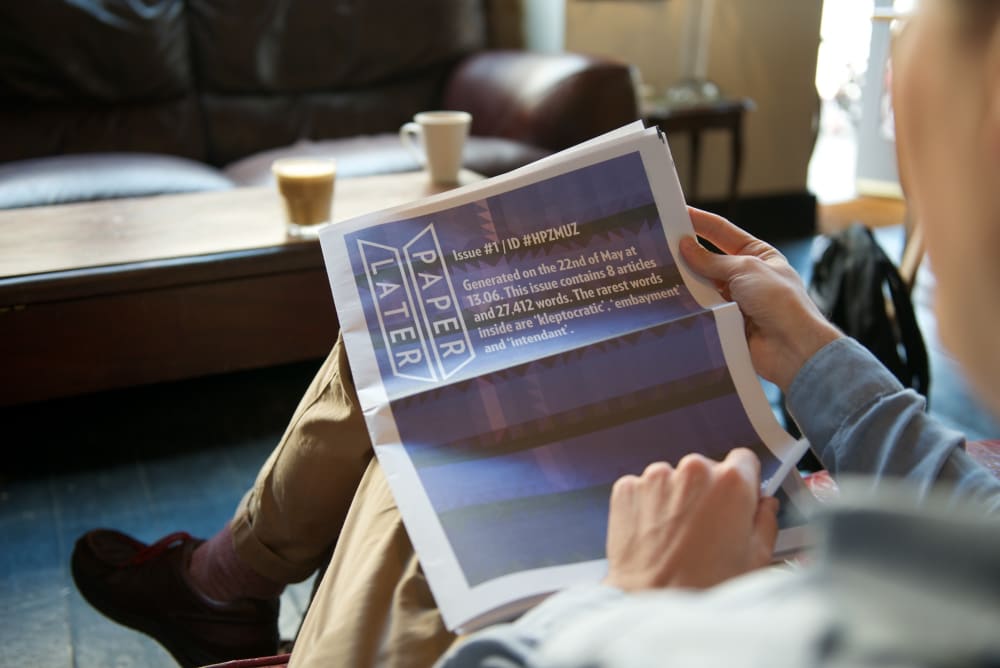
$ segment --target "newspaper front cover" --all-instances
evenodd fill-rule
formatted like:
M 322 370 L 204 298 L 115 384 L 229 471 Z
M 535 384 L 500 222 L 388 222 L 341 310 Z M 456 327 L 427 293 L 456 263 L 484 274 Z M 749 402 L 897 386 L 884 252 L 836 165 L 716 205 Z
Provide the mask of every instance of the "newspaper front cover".
M 676 259 L 678 239 L 692 231 L 669 151 L 658 133 L 632 126 L 521 170 L 406 207 L 331 226 L 320 235 L 349 358 L 375 449 L 447 626 L 464 632 L 518 611 L 553 590 L 602 577 L 610 485 L 620 476 L 639 473 L 652 461 L 676 462 L 689 451 L 720 459 L 734 447 L 749 447 L 760 457 L 765 488 L 772 492 L 802 452 L 774 420 L 749 361 L 742 319 L 735 305 L 723 301 L 712 287 L 693 277 Z

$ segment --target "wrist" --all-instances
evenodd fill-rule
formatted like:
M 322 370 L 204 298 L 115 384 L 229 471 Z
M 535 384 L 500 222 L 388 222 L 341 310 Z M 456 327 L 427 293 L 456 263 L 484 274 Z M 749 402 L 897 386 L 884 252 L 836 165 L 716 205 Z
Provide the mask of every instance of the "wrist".
M 792 383 L 804 365 L 818 352 L 832 342 L 844 336 L 841 331 L 824 319 L 820 321 L 814 321 L 813 326 L 805 330 L 797 330 L 794 338 L 788 341 L 785 349 L 787 354 L 786 363 L 781 366 L 788 371 L 780 377 L 774 380 L 783 393 L 787 394 Z

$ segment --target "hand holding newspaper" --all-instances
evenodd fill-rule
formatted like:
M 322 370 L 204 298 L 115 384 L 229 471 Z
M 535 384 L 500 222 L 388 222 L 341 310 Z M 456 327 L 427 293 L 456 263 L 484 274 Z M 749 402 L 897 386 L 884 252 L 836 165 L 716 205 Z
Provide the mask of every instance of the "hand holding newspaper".
M 518 170 L 409 205 L 372 214 L 325 228 L 320 237 L 352 371 L 373 444 L 447 627 L 463 632 L 512 616 L 559 588 L 603 578 L 609 490 L 618 476 L 641 472 L 653 460 L 674 463 L 691 451 L 720 460 L 733 447 L 749 447 L 761 460 L 764 493 L 774 493 L 805 447 L 778 426 L 751 365 L 740 311 L 677 260 L 679 238 L 693 233 L 669 150 L 659 132 L 638 122 Z

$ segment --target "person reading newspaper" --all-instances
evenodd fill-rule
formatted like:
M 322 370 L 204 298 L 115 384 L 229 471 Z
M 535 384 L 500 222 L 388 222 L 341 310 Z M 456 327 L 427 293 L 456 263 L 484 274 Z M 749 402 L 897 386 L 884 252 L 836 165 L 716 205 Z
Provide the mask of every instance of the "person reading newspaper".
M 760 570 L 774 533 L 774 502 L 759 498 L 754 457 L 739 449 L 718 463 L 690 457 L 672 467 L 661 463 L 614 485 L 608 543 L 609 573 L 604 584 L 559 593 L 511 625 L 496 626 L 458 642 L 444 627 L 371 447 L 339 340 L 297 409 L 284 436 L 226 526 L 205 542 L 179 532 L 149 546 L 109 528 L 82 535 L 73 552 L 73 574 L 79 590 L 103 614 L 155 637 L 185 666 L 272 653 L 277 647 L 277 598 L 285 585 L 309 577 L 335 545 L 333 556 L 296 642 L 291 665 L 541 665 L 641 665 L 713 654 L 729 663 L 756 656 L 793 664 L 799 657 L 852 659 L 882 650 L 945 651 L 997 658 L 995 635 L 977 631 L 996 628 L 996 601 L 963 599 L 961 573 L 977 578 L 997 534 L 931 515 L 855 513 L 856 523 L 829 522 L 846 547 L 832 541 L 826 551 L 828 564 L 871 564 L 885 587 L 857 587 L 849 569 L 788 574 L 776 569 Z M 894 80 L 901 172 L 913 194 L 912 205 L 923 225 L 937 282 L 936 303 L 942 336 L 964 367 L 984 402 L 1000 414 L 1000 355 L 990 339 L 1000 319 L 995 297 L 1000 287 L 1000 208 L 995 181 L 1000 175 L 1000 84 L 1000 5 L 988 0 L 926 0 L 898 39 Z M 793 271 L 776 250 L 713 215 L 691 211 L 696 231 L 728 253 L 711 255 L 689 239 L 681 251 L 692 269 L 710 278 L 744 311 L 752 359 L 759 373 L 786 391 L 791 410 L 830 472 L 904 478 L 925 497 L 937 483 L 946 483 L 954 497 L 975 497 L 995 510 L 1000 496 L 997 481 L 963 453 L 963 438 L 927 417 L 918 396 L 901 388 L 873 357 L 822 320 Z M 904 635 L 905 624 L 874 627 L 886 633 L 864 635 L 867 609 L 879 620 L 918 621 L 949 632 Z M 836 600 L 854 615 L 835 617 L 819 598 L 832 588 L 844 594 Z M 927 624 L 936 596 L 944 598 L 950 618 Z M 928 573 L 955 575 L 922 599 Z M 942 555 L 936 545 L 952 558 L 963 557 L 961 569 L 917 555 Z M 881 595 L 912 591 L 909 599 Z M 880 549 L 851 553 L 862 544 Z

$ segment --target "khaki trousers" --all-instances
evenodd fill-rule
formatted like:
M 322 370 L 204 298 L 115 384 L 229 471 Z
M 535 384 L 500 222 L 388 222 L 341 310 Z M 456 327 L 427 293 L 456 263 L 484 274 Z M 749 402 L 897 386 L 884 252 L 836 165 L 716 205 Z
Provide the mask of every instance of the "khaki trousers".
M 432 665 L 455 639 L 443 625 L 379 465 L 374 458 L 340 337 L 301 401 L 284 436 L 262 468 L 252 489 L 244 496 L 231 523 L 237 554 L 256 571 L 279 583 L 303 581 L 319 567 L 334 544 L 333 557 L 306 616 L 295 645 L 291 665 L 423 667 Z

